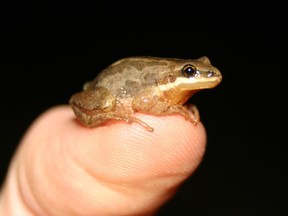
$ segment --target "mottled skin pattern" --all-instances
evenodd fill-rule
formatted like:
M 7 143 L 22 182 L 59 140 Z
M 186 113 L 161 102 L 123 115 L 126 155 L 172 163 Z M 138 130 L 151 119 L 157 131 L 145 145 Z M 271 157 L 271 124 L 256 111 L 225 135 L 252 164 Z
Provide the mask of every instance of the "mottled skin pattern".
M 105 69 L 92 81 L 84 85 L 83 91 L 71 96 L 70 103 L 78 119 L 85 125 L 91 127 L 96 127 L 110 120 L 123 120 L 130 123 L 134 122 L 140 124 L 148 130 L 154 131 L 148 124 L 133 116 L 134 112 L 139 112 L 157 115 L 164 115 L 179 114 L 183 116 L 188 120 L 195 124 L 199 121 L 199 115 L 195 106 L 190 109 L 195 113 L 192 117 L 183 104 L 197 91 L 201 89 L 214 87 L 220 83 L 222 77 L 218 69 L 212 66 L 208 58 L 204 57 L 197 59 L 174 59 L 150 57 L 135 57 L 119 60 Z M 190 76 L 182 72 L 187 65 L 192 65 L 196 73 Z

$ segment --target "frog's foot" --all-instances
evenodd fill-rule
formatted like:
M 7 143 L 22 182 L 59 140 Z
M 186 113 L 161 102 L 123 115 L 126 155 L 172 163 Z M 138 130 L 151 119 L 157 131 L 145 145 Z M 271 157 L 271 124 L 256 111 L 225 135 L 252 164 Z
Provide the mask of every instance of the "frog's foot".
M 125 117 L 120 118 L 123 120 L 124 120 L 129 123 L 133 123 L 134 122 L 140 125 L 150 132 L 153 132 L 154 130 L 154 128 L 150 127 L 148 124 L 141 120 L 137 118 L 129 116 Z
M 190 115 L 191 120 L 190 120 L 194 125 L 198 125 L 197 124 L 200 120 L 200 114 L 198 108 L 197 109 L 196 105 L 192 104 L 189 104 L 184 106 L 193 114 L 191 115 L 190 113 Z
M 193 125 L 197 125 L 198 121 L 199 123 L 200 117 L 199 112 L 196 106 L 194 105 L 184 105 L 186 106 L 178 105 L 172 105 L 174 106 L 170 106 L 168 110 L 167 109 L 166 114 L 179 114 L 183 116 L 186 120 L 190 121 Z
M 139 124 L 140 125 L 146 129 L 147 131 L 152 132 L 154 131 L 154 128 L 150 127 L 148 124 L 141 120 L 135 117 L 134 117 L 127 115 L 123 115 L 111 114 L 111 116 L 106 120 L 114 120 L 125 121 L 130 124 L 135 123 Z

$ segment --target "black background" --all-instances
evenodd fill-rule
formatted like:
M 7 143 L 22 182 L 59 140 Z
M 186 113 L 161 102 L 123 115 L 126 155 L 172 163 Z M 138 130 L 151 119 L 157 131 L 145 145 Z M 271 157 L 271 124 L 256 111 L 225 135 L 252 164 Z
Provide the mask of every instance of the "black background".
M 137 55 L 185 58 L 197 58 L 204 55 L 208 56 L 214 65 L 220 69 L 223 75 L 223 82 L 215 89 L 201 91 L 191 98 L 191 102 L 197 104 L 208 135 L 208 146 L 203 162 L 195 174 L 184 183 L 175 197 L 162 208 L 158 215 L 248 215 L 285 215 L 288 198 L 287 149 L 286 125 L 287 111 L 284 104 L 287 99 L 286 89 L 287 59 L 287 8 L 279 1 L 203 1 L 182 3 L 178 1 L 161 3 L 137 2 L 123 5 L 123 2 L 109 2 L 105 5 L 90 1 L 80 1 L 72 0 L 68 3 L 60 2 L 55 3 L 35 4 L 28 1 L 9 1 L 1 4 L 1 50 L 2 56 L 0 85 L 1 95 L 0 121 L 1 139 L 1 181 L 5 177 L 9 162 L 21 138 L 34 119 L 50 107 L 61 104 L 67 104 L 70 96 L 81 89 L 84 82 L 94 78 L 99 71 L 120 58 Z

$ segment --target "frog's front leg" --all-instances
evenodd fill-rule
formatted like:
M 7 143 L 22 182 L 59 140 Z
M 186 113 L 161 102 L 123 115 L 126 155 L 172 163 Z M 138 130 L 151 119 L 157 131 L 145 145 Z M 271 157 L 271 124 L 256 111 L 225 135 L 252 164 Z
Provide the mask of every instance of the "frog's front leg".
M 168 99 L 167 101 L 162 94 L 155 94 L 155 92 L 146 92 L 149 91 L 154 91 L 149 89 L 149 90 L 143 92 L 134 98 L 132 103 L 132 107 L 135 111 L 152 114 L 159 115 L 167 115 L 178 114 L 182 115 L 185 119 L 190 121 L 191 122 L 195 125 L 199 122 L 200 118 L 199 112 L 196 106 L 194 105 L 188 105 L 186 109 L 182 104 L 170 104 Z M 191 111 L 193 115 L 190 114 L 188 110 L 190 110 Z

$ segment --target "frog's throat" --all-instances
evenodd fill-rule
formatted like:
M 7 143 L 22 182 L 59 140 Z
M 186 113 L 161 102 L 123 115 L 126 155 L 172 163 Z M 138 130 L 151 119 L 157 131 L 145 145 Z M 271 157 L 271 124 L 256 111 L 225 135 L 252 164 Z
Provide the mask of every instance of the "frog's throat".
M 191 79 L 184 77 L 179 77 L 172 83 L 168 83 L 160 85 L 159 84 L 159 89 L 162 91 L 167 91 L 172 89 L 187 90 L 194 90 L 201 89 L 212 88 L 216 86 L 220 83 L 221 79 L 222 78 L 217 77 L 213 77 L 209 78 L 205 77 L 206 78 L 191 78 Z

